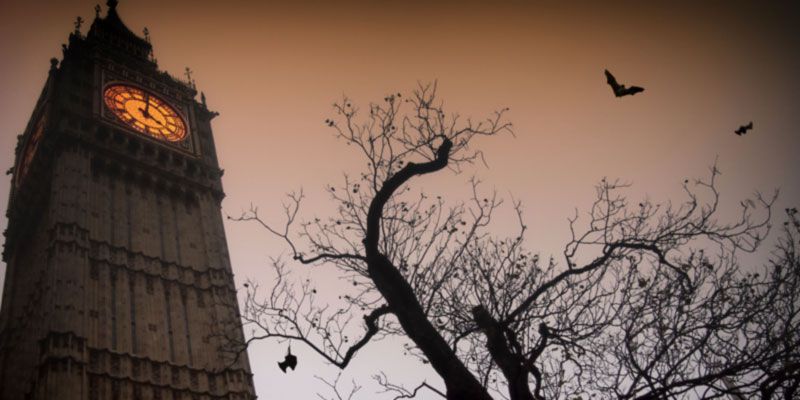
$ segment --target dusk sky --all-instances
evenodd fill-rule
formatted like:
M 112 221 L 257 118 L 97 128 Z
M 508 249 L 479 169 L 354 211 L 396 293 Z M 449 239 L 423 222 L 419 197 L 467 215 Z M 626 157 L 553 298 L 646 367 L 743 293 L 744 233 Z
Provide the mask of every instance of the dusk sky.
M 212 122 L 219 158 L 225 170 L 223 212 L 234 216 L 254 203 L 268 221 L 282 222 L 281 202 L 288 191 L 305 189 L 304 218 L 328 214 L 324 185 L 341 183 L 344 172 L 355 173 L 365 163 L 322 122 L 333 115 L 332 103 L 346 95 L 363 108 L 391 93 L 409 93 L 418 83 L 436 80 L 445 109 L 478 120 L 505 106 L 516 133 L 480 142 L 488 167 L 478 164 L 457 175 L 448 171 L 413 183 L 454 202 L 465 195 L 465 182 L 474 175 L 484 183 L 483 188 L 523 202 L 529 246 L 544 255 L 560 254 L 569 233 L 567 218 L 586 211 L 594 197 L 594 186 L 603 176 L 631 182 L 630 197 L 658 202 L 681 199 L 681 183 L 688 178 L 706 178 L 715 159 L 722 174 L 718 182 L 725 210 L 731 211 L 757 191 L 780 190 L 775 224 L 782 223 L 784 208 L 800 206 L 800 28 L 800 3 L 692 2 L 616 2 L 602 7 L 594 2 L 545 3 L 511 2 L 319 2 L 291 4 L 287 2 L 122 0 L 118 8 L 121 18 L 136 34 L 148 27 L 159 67 L 180 78 L 188 65 L 210 108 L 221 114 Z M 22 133 L 46 78 L 50 57 L 61 58 L 61 44 L 66 42 L 76 16 L 84 17 L 84 35 L 93 19 L 96 0 L 32 1 L 0 0 L 0 27 L 0 167 L 12 167 L 16 136 Z M 299 345 L 293 346 L 301 361 L 297 370 L 284 376 L 275 366 L 285 352 L 285 344 L 263 343 L 249 351 L 259 398 L 313 398 L 326 387 L 316 384 L 315 375 L 330 379 L 337 373 Z M 268 259 L 288 253 L 282 243 L 256 227 L 239 222 L 225 225 L 237 286 L 247 278 L 269 282 Z M 440 381 L 415 360 L 385 362 L 390 357 L 402 357 L 402 348 L 392 341 L 368 346 L 342 378 L 363 384 L 362 398 L 372 398 L 371 375 L 381 369 L 401 383 L 412 385 L 427 377 L 434 385 Z M 622 83 L 644 86 L 645 93 L 615 99 L 602 73 L 608 67 Z M 0 182 L 0 209 L 6 210 L 9 177 Z M 746 136 L 736 136 L 733 131 L 752 120 L 755 127 Z M 340 282 L 320 282 L 320 287 L 333 292 Z

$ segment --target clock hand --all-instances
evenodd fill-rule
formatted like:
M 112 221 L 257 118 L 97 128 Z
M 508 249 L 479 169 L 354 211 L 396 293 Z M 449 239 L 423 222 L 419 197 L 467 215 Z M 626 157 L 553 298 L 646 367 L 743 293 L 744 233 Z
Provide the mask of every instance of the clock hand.
M 155 121 L 158 122 L 153 116 L 148 113 L 143 109 L 140 108 L 139 110 L 141 111 L 143 115 L 146 119 L 150 119 Z
M 163 127 L 165 125 L 151 115 L 149 113 L 146 109 L 142 109 L 141 107 L 138 109 L 146 119 L 150 119 L 154 121 L 159 125 Z
M 149 105 L 150 107 L 149 98 L 149 93 L 145 93 L 145 103 L 146 103 L 144 112 L 145 116 L 149 116 Z

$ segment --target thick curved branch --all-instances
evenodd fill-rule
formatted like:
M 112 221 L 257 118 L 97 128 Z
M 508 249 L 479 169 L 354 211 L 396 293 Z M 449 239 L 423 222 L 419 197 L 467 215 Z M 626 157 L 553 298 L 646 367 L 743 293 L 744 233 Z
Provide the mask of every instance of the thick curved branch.
M 380 225 L 383 215 L 383 209 L 394 193 L 405 183 L 413 177 L 431 173 L 438 171 L 446 167 L 448 162 L 450 150 L 454 144 L 447 138 L 443 136 L 443 142 L 437 150 L 435 159 L 431 161 L 419 164 L 415 163 L 408 163 L 394 175 L 386 181 L 377 193 L 370 205 L 367 217 L 367 234 L 364 242 L 368 258 L 376 256 L 379 252 L 378 248 L 378 244 L 380 240 Z

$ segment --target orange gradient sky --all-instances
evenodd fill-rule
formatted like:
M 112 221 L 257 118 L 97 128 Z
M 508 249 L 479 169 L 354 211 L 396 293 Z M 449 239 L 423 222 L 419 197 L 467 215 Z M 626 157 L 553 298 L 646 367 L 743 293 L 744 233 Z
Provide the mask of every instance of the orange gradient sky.
M 800 205 L 800 36 L 798 3 L 724 2 L 621 2 L 600 6 L 594 2 L 542 3 L 516 1 L 497 4 L 486 2 L 360 1 L 312 2 L 122 0 L 117 10 L 132 32 L 149 29 L 159 67 L 179 77 L 186 66 L 192 67 L 198 88 L 206 94 L 210 108 L 222 114 L 213 123 L 226 193 L 222 211 L 234 215 L 254 202 L 270 221 L 281 222 L 280 203 L 285 193 L 303 187 L 308 197 L 305 216 L 326 215 L 325 184 L 341 182 L 343 172 L 356 172 L 363 162 L 322 123 L 333 114 L 331 104 L 345 94 L 362 106 L 398 91 L 407 93 L 420 81 L 436 80 L 447 110 L 478 119 L 501 107 L 509 107 L 516 134 L 481 142 L 489 168 L 479 165 L 459 175 L 448 172 L 414 182 L 429 191 L 457 200 L 469 178 L 477 175 L 488 189 L 524 202 L 529 245 L 545 255 L 559 254 L 569 232 L 566 218 L 587 209 L 594 196 L 593 185 L 605 176 L 632 182 L 631 197 L 658 201 L 679 199 L 681 181 L 706 176 L 715 158 L 722 173 L 719 183 L 726 209 L 733 210 L 744 197 L 781 188 L 778 209 Z M 0 167 L 12 167 L 16 136 L 22 133 L 44 82 L 51 57 L 58 57 L 78 14 L 91 24 L 97 0 L 31 1 L 1 0 L 0 5 Z M 294 347 L 301 360 L 297 371 L 284 376 L 273 364 L 281 358 L 286 345 L 260 344 L 250 352 L 257 392 L 261 398 L 312 398 L 325 387 L 315 383 L 314 375 L 332 378 L 336 372 L 299 346 Z M 287 251 L 279 242 L 249 224 L 226 224 L 237 286 L 247 277 L 266 281 L 267 259 Z M 403 354 L 395 342 L 368 346 L 343 380 L 358 376 L 364 398 L 373 398 L 369 376 L 380 368 L 409 386 L 432 374 L 415 361 L 385 361 Z M 644 94 L 615 99 L 602 74 L 606 67 L 623 83 L 645 86 Z M 752 120 L 756 126 L 746 137 L 735 136 L 732 130 Z M 10 180 L 0 181 L 0 208 L 5 209 Z M 329 280 L 320 285 L 333 292 L 338 282 Z

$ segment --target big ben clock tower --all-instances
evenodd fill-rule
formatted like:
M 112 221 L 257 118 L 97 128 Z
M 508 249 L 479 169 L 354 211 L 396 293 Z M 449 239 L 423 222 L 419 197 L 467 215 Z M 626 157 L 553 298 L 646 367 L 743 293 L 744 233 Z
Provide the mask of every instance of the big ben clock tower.
M 230 338 L 241 340 L 242 332 L 220 207 L 223 193 L 210 122 L 217 115 L 197 100 L 195 87 L 158 70 L 149 41 L 134 34 L 120 21 L 115 0 L 109 0 L 105 18 L 99 10 L 86 36 L 81 34 L 79 20 L 60 61 L 53 58 L 47 80 L 28 124 L 17 145 L 3 258 L 7 265 L 0 317 L 0 399 L 127 400 L 255 399 L 247 354 L 223 351 Z

